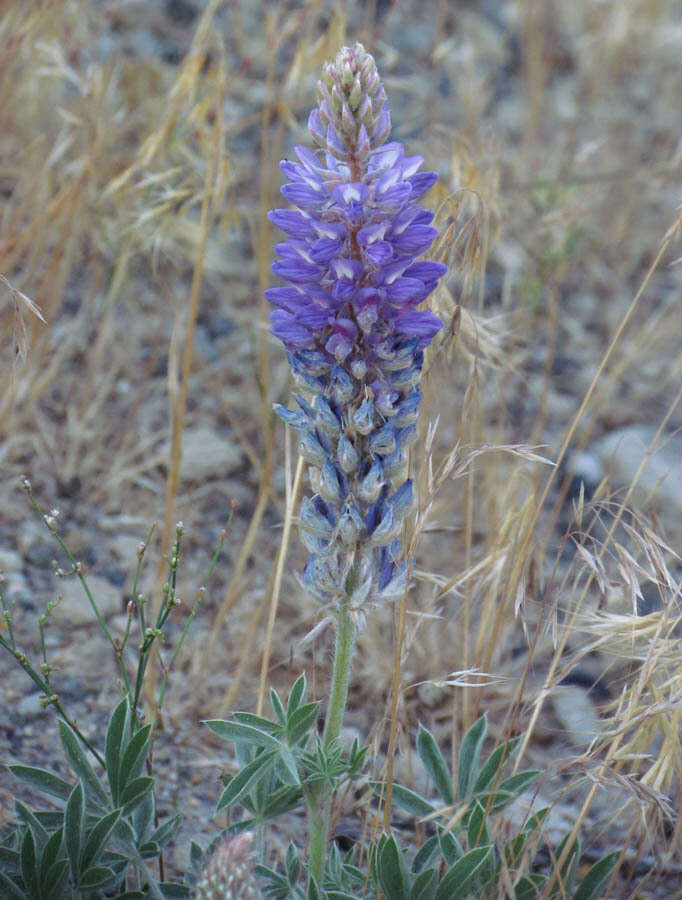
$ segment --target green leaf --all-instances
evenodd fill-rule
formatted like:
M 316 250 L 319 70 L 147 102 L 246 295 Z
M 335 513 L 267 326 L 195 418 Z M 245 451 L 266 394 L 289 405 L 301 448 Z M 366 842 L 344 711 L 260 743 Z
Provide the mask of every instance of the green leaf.
M 402 855 L 393 836 L 382 835 L 377 849 L 375 865 L 377 879 L 384 894 L 392 900 L 408 900 L 409 882 Z
M 279 752 L 279 761 L 282 765 L 284 772 L 278 771 L 282 777 L 282 781 L 292 786 L 300 785 L 301 781 L 298 773 L 298 769 L 296 761 L 290 750 L 286 747 L 282 746 Z
M 307 900 L 321 900 L 320 892 L 315 879 L 311 874 L 308 884 L 307 896 Z
M 412 873 L 420 873 L 430 861 L 438 849 L 439 845 L 438 840 L 438 835 L 435 834 L 428 838 L 415 855 L 412 865 Z
M 417 740 L 417 751 L 438 793 L 445 804 L 450 806 L 455 804 L 455 796 L 450 773 L 442 754 L 432 734 L 420 724 Z
M 262 812 L 263 818 L 273 818 L 298 807 L 300 805 L 303 794 L 300 788 L 285 785 L 278 789 L 268 795 L 267 803 Z
M 515 900 L 537 900 L 541 895 L 541 889 L 547 880 L 546 876 L 539 874 L 533 874 L 521 878 L 516 886 L 515 893 Z
M 435 807 L 415 792 L 394 782 L 392 798 L 394 804 L 415 817 L 422 818 L 432 814 L 435 810 Z M 385 796 L 385 786 L 383 782 L 370 782 L 370 785 L 378 796 Z
M 435 900 L 458 900 L 469 895 L 477 877 L 484 867 L 492 852 L 492 846 L 478 847 L 471 850 L 455 863 L 441 881 L 435 895 Z
M 263 717 L 246 712 L 235 712 L 233 715 L 235 721 L 241 724 L 250 725 L 260 730 L 270 733 L 274 735 L 278 735 L 282 733 L 282 726 Z
M 68 726 L 61 719 L 58 724 L 61 743 L 66 757 L 72 769 L 82 782 L 86 792 L 90 794 L 97 804 L 105 810 L 109 808 L 109 799 L 87 758 L 79 741 Z
M 284 726 L 286 722 L 286 711 L 282 702 L 278 694 L 274 688 L 271 688 L 270 693 L 270 700 L 274 712 L 281 725 Z
M 41 847 L 47 842 L 49 835 L 45 824 L 39 816 L 35 814 L 19 800 L 15 798 L 15 810 L 19 818 L 29 826 L 33 833 L 36 847 Z M 57 813 L 58 823 L 56 827 L 61 826 L 62 817 L 62 813 Z
M 216 807 L 216 812 L 233 805 L 237 802 L 247 793 L 263 778 L 270 774 L 278 751 L 270 751 L 260 755 L 231 778 L 221 796 Z
M 131 890 L 117 896 L 116 900 L 148 900 L 148 894 L 141 891 Z
M 310 730 L 317 720 L 320 705 L 319 702 L 312 702 L 298 707 L 291 714 L 287 713 L 286 733 L 287 737 L 287 741 L 290 746 L 298 743 L 301 738 Z
M 20 780 L 35 789 L 66 802 L 74 786 L 46 770 L 41 768 L 16 764 L 7 766 L 11 773 Z
M 21 847 L 20 857 L 21 861 L 21 875 L 29 897 L 39 898 L 40 894 L 40 889 L 38 875 L 37 864 L 36 845 L 32 829 L 28 827 L 25 832 Z
M 487 731 L 487 716 L 484 714 L 469 728 L 462 740 L 459 753 L 458 766 L 458 796 L 460 800 L 467 798 L 470 794 L 474 784 L 481 750 Z
M 615 869 L 620 853 L 618 852 L 613 852 L 593 864 L 588 871 L 582 881 L 574 896 L 574 900 L 591 900 L 598 897 L 600 891 Z
M 204 723 L 219 737 L 237 744 L 244 743 L 258 747 L 262 747 L 270 749 L 279 749 L 281 746 L 280 742 L 267 732 L 254 726 L 221 720 L 208 720 Z
M 2 896 L 7 898 L 5 900 L 27 900 L 27 896 L 25 892 L 19 888 L 16 882 L 0 871 L 0 886 L 3 890 Z
M 414 882 L 409 896 L 410 900 L 434 900 L 437 886 L 437 869 L 428 869 L 420 873 L 417 877 Z
M 503 781 L 499 787 L 500 791 L 509 793 L 516 797 L 530 784 L 537 778 L 540 773 L 538 770 L 524 770 Z
M 557 877 L 554 888 L 552 890 L 550 896 L 557 897 L 567 895 L 571 895 L 579 861 L 580 855 L 580 841 L 576 838 L 574 841 Z M 571 835 L 570 831 L 561 841 L 554 854 L 554 858 L 553 862 L 555 866 L 563 854 Z
M 160 847 L 155 841 L 150 841 L 140 845 L 139 852 L 143 859 L 152 859 L 158 857 L 160 853 Z
M 172 840 L 181 826 L 183 819 L 182 815 L 178 814 L 160 827 L 151 835 L 150 840 L 155 842 L 161 847 L 165 846 L 168 842 Z
M 482 767 L 475 781 L 473 789 L 473 793 L 479 793 L 484 791 L 494 784 L 499 777 L 504 768 L 514 756 L 522 739 L 521 736 L 517 736 L 494 749 L 491 753 Z
M 305 701 L 307 686 L 305 673 L 302 673 L 293 685 L 287 702 L 286 717 L 288 719 L 294 711 L 302 705 Z
M 148 754 L 151 735 L 152 725 L 148 724 L 138 730 L 128 743 L 122 755 L 119 768 L 119 789 L 123 792 L 128 783 L 139 777 Z
M 155 817 L 155 803 L 154 788 L 144 796 L 142 801 L 134 810 L 132 821 L 136 837 L 138 843 L 145 840 L 151 827 L 153 826 Z
M 467 838 L 468 846 L 471 848 L 490 844 L 490 836 L 487 824 L 487 819 L 486 810 L 480 801 L 476 800 L 469 811 L 467 829 Z
M 120 817 L 121 813 L 120 808 L 109 813 L 99 820 L 89 833 L 85 846 L 81 860 L 81 867 L 84 871 L 94 865 L 98 860 L 100 854 L 110 836 Z
M 178 883 L 166 882 L 162 882 L 157 885 L 163 897 L 169 900 L 176 900 L 176 898 L 181 898 L 183 900 L 190 897 L 190 891 L 189 887 Z
M 93 890 L 107 885 L 116 879 L 116 875 L 113 870 L 105 866 L 93 866 L 83 873 L 78 883 L 78 890 Z
M 40 882 L 43 895 L 52 885 L 52 881 L 49 877 L 49 871 L 57 860 L 61 850 L 63 841 L 63 828 L 61 827 L 50 836 L 43 849 L 40 862 Z
M 46 885 L 48 886 L 43 892 L 43 896 L 44 900 L 61 900 L 64 895 L 62 891 L 62 887 L 68 875 L 69 869 L 69 863 L 67 859 L 59 859 L 50 867 L 46 874 Z
M 122 807 L 122 815 L 126 816 L 138 806 L 152 790 L 154 786 L 154 778 L 150 776 L 141 776 L 128 783 L 121 795 L 120 800 Z
M 464 856 L 464 850 L 456 836 L 452 831 L 445 831 L 439 830 L 436 836 L 441 854 L 448 866 L 454 865 L 458 860 Z
M 120 758 L 121 748 L 130 729 L 130 712 L 127 698 L 124 698 L 116 707 L 109 721 L 105 739 L 105 761 L 108 780 L 114 804 L 118 804 L 120 792 Z
M 83 785 L 80 781 L 73 789 L 64 810 L 64 840 L 73 880 L 77 883 L 80 873 L 80 861 L 85 829 L 85 797 Z

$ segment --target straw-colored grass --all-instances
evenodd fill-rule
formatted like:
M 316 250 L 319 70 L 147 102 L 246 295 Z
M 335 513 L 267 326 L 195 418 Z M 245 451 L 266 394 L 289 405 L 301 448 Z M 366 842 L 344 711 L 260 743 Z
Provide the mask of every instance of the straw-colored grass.
M 266 289 L 274 239 L 265 214 L 278 203 L 279 160 L 301 143 L 320 65 L 346 40 L 362 39 L 378 58 L 399 138 L 442 176 L 430 199 L 442 231 L 434 256 L 449 263 L 452 273 L 431 301 L 446 325 L 427 359 L 420 441 L 412 451 L 420 502 L 405 541 L 416 553 L 413 588 L 398 608 L 369 612 L 354 665 L 349 720 L 375 748 L 377 774 L 405 771 L 416 724 L 424 720 L 453 753 L 465 728 L 487 709 L 494 738 L 526 729 L 522 756 L 548 773 L 541 790 L 569 813 L 588 850 L 624 850 L 608 896 L 651 896 L 682 863 L 680 712 L 680 521 L 652 495 L 642 508 L 635 490 L 647 458 L 628 484 L 603 483 L 570 501 L 565 465 L 573 453 L 623 425 L 646 424 L 659 430 L 649 452 L 680 430 L 680 178 L 679 87 L 682 37 L 673 0 L 562 4 L 537 0 L 489 4 L 205 2 L 192 24 L 171 20 L 162 3 L 67 1 L 5 5 L 0 20 L 0 548 L 23 550 L 26 512 L 19 498 L 18 475 L 25 471 L 45 506 L 57 505 L 79 527 L 101 570 L 112 565 L 107 543 L 114 536 L 142 536 L 156 518 L 159 547 L 168 548 L 178 518 L 186 524 L 184 594 L 191 592 L 235 499 L 238 507 L 224 558 L 169 690 L 170 719 L 191 729 L 201 716 L 263 707 L 268 683 L 288 685 L 306 668 L 316 696 L 327 696 L 330 633 L 314 627 L 324 617 L 294 579 L 304 555 L 295 535 L 296 499 L 309 487 L 292 439 L 270 413 L 273 401 L 287 402 L 291 381 L 281 348 L 268 335 Z M 198 481 L 183 474 L 183 437 L 202 425 L 229 441 L 241 462 Z M 582 702 L 599 727 L 583 741 L 573 739 L 554 699 L 563 685 L 591 679 L 606 690 L 600 701 L 584 689 Z M 390 792 L 382 812 L 361 809 L 371 830 L 391 822 Z M 639 615 L 643 587 L 660 595 L 654 611 Z M 144 586 L 158 603 L 163 567 Z M 637 858 L 654 860 L 646 877 L 635 875 Z M 615 797 L 629 804 L 623 816 L 612 816 Z M 180 62 L 162 58 L 170 43 Z

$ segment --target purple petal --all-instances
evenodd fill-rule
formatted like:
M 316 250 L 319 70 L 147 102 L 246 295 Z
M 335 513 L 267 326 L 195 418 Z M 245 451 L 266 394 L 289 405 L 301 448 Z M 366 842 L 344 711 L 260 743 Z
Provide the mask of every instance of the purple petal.
M 343 362 L 352 351 L 352 343 L 345 337 L 341 334 L 337 333 L 331 336 L 325 345 L 325 349 L 336 358 L 339 363 Z
M 419 261 L 411 265 L 404 273 L 409 277 L 418 278 L 426 283 L 438 281 L 447 271 L 447 266 L 441 263 L 433 261 Z
M 368 188 L 366 184 L 362 183 L 344 183 L 335 187 L 332 193 L 332 199 L 340 205 L 347 205 L 353 202 L 363 203 L 366 199 L 368 195 Z
M 317 263 L 327 262 L 338 254 L 342 245 L 342 241 L 326 238 L 320 238 L 311 244 L 310 249 L 310 255 L 312 260 Z
M 299 309 L 295 314 L 296 322 L 313 332 L 320 331 L 328 325 L 330 316 L 328 310 L 313 303 L 309 303 Z
M 325 196 L 308 185 L 299 183 L 284 184 L 281 188 L 281 192 L 286 199 L 293 204 L 304 210 L 310 210 L 319 209 L 320 205 L 325 201 Z
M 282 310 L 273 310 L 270 314 L 270 318 L 272 323 L 271 332 L 286 344 L 293 347 L 312 347 L 314 343 L 312 336 L 303 326 L 296 322 L 294 317 Z
M 387 296 L 391 302 L 398 303 L 403 303 L 422 296 L 424 290 L 424 286 L 423 282 L 415 278 L 401 277 L 391 284 L 387 286 L 386 291 Z
M 307 263 L 301 260 L 285 259 L 273 263 L 272 270 L 275 274 L 284 279 L 296 283 L 304 283 L 317 280 L 321 276 L 320 268 L 313 264 Z
M 296 145 L 294 149 L 304 167 L 312 174 L 318 174 L 321 168 L 320 162 L 316 155 L 307 147 L 302 145 Z
M 416 200 L 428 191 L 435 183 L 438 179 L 438 174 L 434 172 L 426 172 L 415 175 L 409 179 L 412 186 L 412 199 Z
M 268 218 L 271 223 L 287 234 L 291 235 L 298 238 L 305 238 L 314 233 L 313 220 L 300 212 L 293 210 L 275 209 L 268 212 Z
M 381 266 L 389 262 L 393 257 L 393 245 L 386 241 L 377 241 L 369 246 L 366 250 L 367 257 L 377 266 Z
M 393 245 L 399 252 L 412 255 L 417 255 L 429 248 L 439 233 L 435 228 L 425 225 L 417 225 L 413 224 L 406 229 L 400 236 L 393 240 Z
M 285 310 L 291 313 L 296 313 L 303 306 L 309 303 L 310 301 L 306 294 L 294 287 L 279 287 L 267 289 L 264 293 L 265 298 L 272 304 Z
M 420 347 L 426 346 L 432 339 L 442 326 L 442 322 L 438 316 L 428 310 L 412 310 L 398 316 L 395 320 L 395 328 L 398 333 L 411 337 L 416 337 L 420 339 Z

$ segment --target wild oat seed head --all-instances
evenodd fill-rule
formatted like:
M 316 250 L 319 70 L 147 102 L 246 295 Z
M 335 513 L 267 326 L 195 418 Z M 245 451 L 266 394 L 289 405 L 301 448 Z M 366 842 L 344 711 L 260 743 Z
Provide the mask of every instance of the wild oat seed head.
M 296 396 L 298 411 L 276 407 L 282 419 L 300 432 L 300 453 L 308 463 L 313 497 L 304 499 L 299 518 L 303 542 L 311 555 L 302 578 L 306 587 L 324 603 L 333 603 L 349 592 L 353 609 L 401 594 L 405 587 L 406 563 L 400 563 L 399 533 L 412 501 L 412 482 L 407 477 L 408 448 L 416 436 L 423 351 L 443 324 L 432 312 L 420 308 L 447 269 L 442 263 L 417 260 L 434 242 L 433 213 L 416 203 L 438 179 L 436 173 L 421 173 L 422 157 L 407 157 L 402 143 L 385 143 L 390 131 L 389 109 L 373 58 L 358 44 L 341 50 L 333 63 L 326 64 L 319 85 L 320 99 L 308 122 L 312 138 L 324 151 L 324 161 L 303 145 L 295 148 L 299 162 L 283 161 L 280 167 L 289 180 L 281 192 L 296 209 L 273 209 L 268 218 L 287 235 L 276 248 L 280 258 L 271 269 L 289 285 L 268 290 L 265 297 L 273 304 L 272 333 L 283 341 L 300 394 Z

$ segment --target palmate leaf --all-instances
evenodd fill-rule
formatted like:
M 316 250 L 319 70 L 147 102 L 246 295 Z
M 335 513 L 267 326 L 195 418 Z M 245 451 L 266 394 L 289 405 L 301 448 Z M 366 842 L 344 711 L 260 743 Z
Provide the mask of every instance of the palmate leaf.
M 307 683 L 305 673 L 302 673 L 295 682 L 291 689 L 287 703 L 286 714 L 287 720 L 291 715 L 297 709 L 304 703 L 307 689 Z
M 155 830 L 149 840 L 155 842 L 161 847 L 163 847 L 172 840 L 177 833 L 182 824 L 183 818 L 180 813 Z
M 141 776 L 129 782 L 123 791 L 120 798 L 120 802 L 122 806 L 122 815 L 125 816 L 129 814 L 139 806 L 147 796 L 154 789 L 154 778 L 150 776 Z
M 410 891 L 409 900 L 434 900 L 437 888 L 438 880 L 437 878 L 438 874 L 436 869 L 428 869 L 420 873 L 415 880 Z
M 60 900 L 64 896 L 62 889 L 64 883 L 68 875 L 69 869 L 69 863 L 67 859 L 60 859 L 53 864 L 46 873 L 46 886 L 43 891 L 43 896 L 44 900 Z

